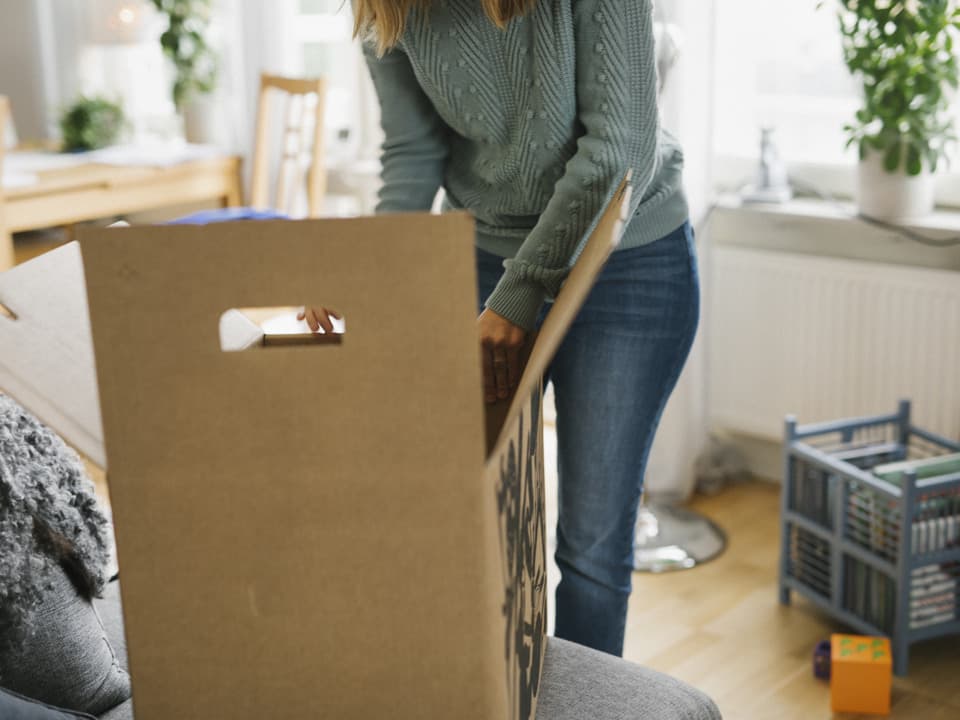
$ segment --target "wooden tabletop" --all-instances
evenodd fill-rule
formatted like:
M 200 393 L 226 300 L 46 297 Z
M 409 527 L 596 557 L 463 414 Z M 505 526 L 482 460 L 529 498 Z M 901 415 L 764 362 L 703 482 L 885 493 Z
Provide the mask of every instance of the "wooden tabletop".
M 161 165 L 132 165 L 86 162 L 29 173 L 32 182 L 0 189 L 0 271 L 13 264 L 12 233 L 16 232 L 69 225 L 86 221 L 182 205 L 205 203 L 220 207 L 239 206 L 242 202 L 241 157 L 226 154 Z
M 181 204 L 206 201 L 222 206 L 235 206 L 241 203 L 240 157 L 226 156 L 192 160 L 167 166 L 128 166 L 93 163 L 37 172 L 35 182 L 6 189 L 3 194 L 6 231 L 12 232 L 57 226 Z
M 28 198 L 98 187 L 115 188 L 129 183 L 152 182 L 158 179 L 174 176 L 184 176 L 232 167 L 239 162 L 239 158 L 232 156 L 192 160 L 164 167 L 148 166 L 125 166 L 96 163 L 86 163 L 58 169 L 41 171 L 36 173 L 37 182 L 6 188 L 4 194 L 6 201 L 13 202 Z

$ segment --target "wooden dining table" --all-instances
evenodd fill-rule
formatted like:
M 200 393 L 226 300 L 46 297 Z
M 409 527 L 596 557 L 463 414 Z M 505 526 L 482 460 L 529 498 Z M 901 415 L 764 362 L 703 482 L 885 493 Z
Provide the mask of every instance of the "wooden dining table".
M 242 202 L 241 157 L 227 154 L 209 154 L 178 162 L 153 163 L 140 165 L 128 162 L 121 164 L 97 161 L 96 156 L 89 162 L 79 161 L 68 166 L 38 170 L 25 181 L 0 187 L 0 272 L 14 265 L 13 233 L 61 226 L 133 213 L 207 202 L 218 207 L 239 206 Z M 16 152 L 6 154 L 6 161 L 16 160 Z

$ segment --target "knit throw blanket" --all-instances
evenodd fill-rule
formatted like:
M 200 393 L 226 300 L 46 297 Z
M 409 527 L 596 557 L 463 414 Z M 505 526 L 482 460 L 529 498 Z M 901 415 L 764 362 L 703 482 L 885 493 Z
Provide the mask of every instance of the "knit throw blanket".
M 58 437 L 8 396 L 0 394 L 0 646 L 17 645 L 31 634 L 34 616 L 45 595 L 52 590 L 52 574 L 58 566 L 63 568 L 81 593 L 88 598 L 100 595 L 108 578 L 109 542 L 108 521 L 99 508 L 92 483 L 86 475 L 79 457 Z

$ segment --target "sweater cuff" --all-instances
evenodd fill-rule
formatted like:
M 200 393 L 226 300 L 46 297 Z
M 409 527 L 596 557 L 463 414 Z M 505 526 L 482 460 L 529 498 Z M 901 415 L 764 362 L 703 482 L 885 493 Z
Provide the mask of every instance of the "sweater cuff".
M 532 331 L 535 327 L 536 320 L 546 296 L 546 290 L 538 283 L 521 280 L 516 273 L 508 269 L 501 278 L 497 286 L 486 301 L 485 306 L 528 332 Z

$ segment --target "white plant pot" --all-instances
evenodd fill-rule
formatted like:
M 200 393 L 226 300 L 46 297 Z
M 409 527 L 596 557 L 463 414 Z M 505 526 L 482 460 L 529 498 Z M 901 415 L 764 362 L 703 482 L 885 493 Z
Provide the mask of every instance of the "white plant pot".
M 192 100 L 183 107 L 184 136 L 188 143 L 213 145 L 223 142 L 225 130 L 221 106 L 213 96 L 201 96 Z
M 870 152 L 859 164 L 857 195 L 858 210 L 866 216 L 889 222 L 900 223 L 930 214 L 934 207 L 934 175 L 925 168 L 921 175 L 909 176 L 903 168 L 894 173 L 887 172 L 883 165 L 883 153 Z

